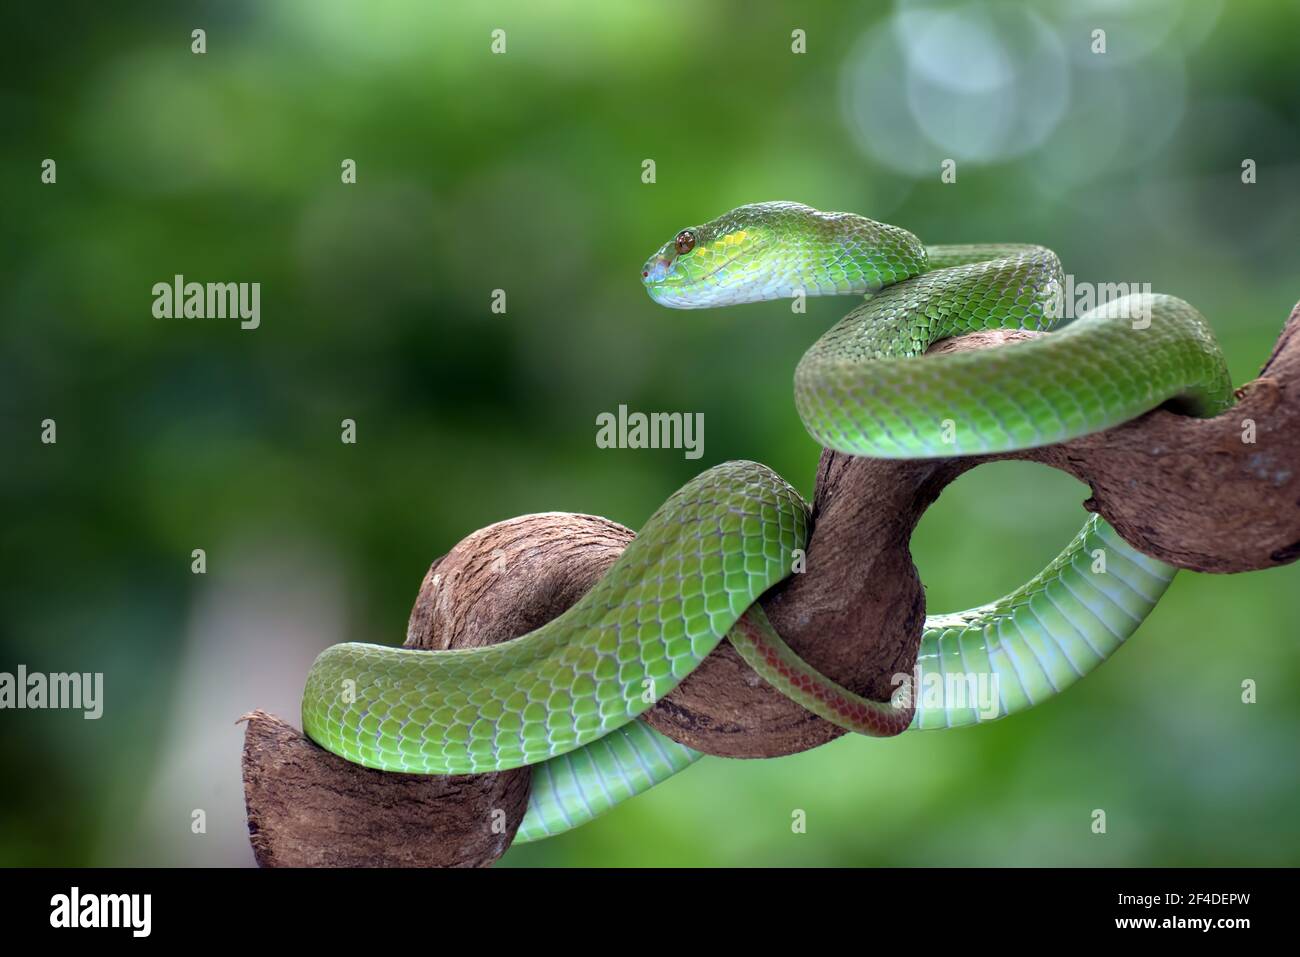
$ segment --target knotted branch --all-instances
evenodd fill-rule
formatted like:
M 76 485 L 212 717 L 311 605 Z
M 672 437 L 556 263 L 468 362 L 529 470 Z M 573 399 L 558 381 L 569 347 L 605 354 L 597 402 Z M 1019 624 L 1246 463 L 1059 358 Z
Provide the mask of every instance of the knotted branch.
M 1102 514 L 1134 547 L 1172 564 L 1205 572 L 1237 572 L 1283 565 L 1300 557 L 1300 305 L 1295 307 L 1260 377 L 1241 388 L 1237 406 L 1214 419 L 1195 420 L 1158 410 L 1113 430 L 1055 446 L 995 457 L 893 462 L 822 453 L 805 574 L 792 576 L 763 597 L 763 607 L 786 641 L 814 666 L 855 691 L 885 699 L 894 673 L 912 671 L 924 617 L 924 594 L 907 547 L 923 510 L 961 473 L 991 458 L 1026 459 L 1061 469 L 1091 486 L 1085 508 Z M 526 806 L 529 770 L 442 779 L 374 772 L 346 764 L 269 715 L 253 713 L 246 731 L 243 774 L 253 846 L 261 864 L 489 864 L 507 848 Z M 633 535 L 625 527 L 591 516 L 552 513 L 512 519 L 473 533 L 431 568 L 415 602 L 406 645 L 429 649 L 483 646 L 524 634 L 568 608 L 603 574 Z M 733 758 L 779 756 L 815 747 L 843 733 L 770 688 L 725 643 L 645 717 L 656 729 L 696 749 Z M 1026 337 L 1028 333 L 980 333 L 937 344 L 933 351 L 989 347 Z

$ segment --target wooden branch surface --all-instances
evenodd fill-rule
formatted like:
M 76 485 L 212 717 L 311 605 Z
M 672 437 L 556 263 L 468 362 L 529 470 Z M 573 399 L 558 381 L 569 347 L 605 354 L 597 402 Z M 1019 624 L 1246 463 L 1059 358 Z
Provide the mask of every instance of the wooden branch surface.
M 1197 420 L 1158 410 L 1117 428 L 1058 445 L 1000 456 L 889 462 L 823 452 L 817 478 L 806 573 L 791 576 L 762 598 L 764 609 L 787 642 L 812 665 L 856 692 L 885 700 L 895 673 L 912 671 L 925 615 L 924 594 L 907 546 L 916 522 L 947 484 L 968 469 L 993 458 L 1034 460 L 1062 470 L 1091 486 L 1085 508 L 1100 513 L 1137 549 L 1182 568 L 1227 573 L 1278 566 L 1300 558 L 1300 310 L 1297 304 L 1260 376 L 1238 391 L 1238 405 L 1214 419 Z M 390 774 L 360 768 L 325 752 L 281 720 L 257 711 L 248 716 L 243 764 L 250 837 L 262 865 L 487 865 L 505 852 L 526 808 L 530 770 L 443 778 Z M 413 607 L 406 646 L 431 650 L 482 646 L 516 637 L 542 625 L 578 600 L 615 560 L 634 533 L 615 522 L 587 515 L 548 513 L 503 521 L 471 534 L 431 567 Z M 643 718 L 660 731 L 696 749 L 727 757 L 770 757 L 807 750 L 844 733 L 770 688 L 724 643 Z M 999 346 L 1031 334 L 991 331 L 937 343 L 932 352 Z

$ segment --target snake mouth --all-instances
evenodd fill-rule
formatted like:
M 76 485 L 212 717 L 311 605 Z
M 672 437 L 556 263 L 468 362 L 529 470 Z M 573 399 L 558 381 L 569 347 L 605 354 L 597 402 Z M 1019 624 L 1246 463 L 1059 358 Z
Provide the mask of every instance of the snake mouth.
M 743 250 L 739 251 L 705 272 L 694 276 L 685 274 L 687 271 L 674 268 L 679 265 L 679 261 L 675 261 L 667 267 L 664 276 L 657 278 L 648 278 L 654 274 L 643 271 L 643 278 L 651 289 L 678 288 L 688 287 L 701 283 L 716 281 L 717 276 L 724 270 L 764 249 L 767 245 L 767 241 L 759 241 Z
M 724 271 L 741 263 L 741 268 L 749 273 L 756 267 L 743 262 L 770 245 L 766 240 L 757 240 L 747 247 L 736 252 L 706 271 L 692 275 L 688 270 L 669 267 L 670 271 L 661 278 L 646 281 L 646 288 L 652 299 L 662 305 L 682 309 L 697 309 L 720 305 L 735 304 L 771 297 L 750 295 L 745 286 L 756 281 L 762 286 L 762 277 L 749 276 L 745 281 L 738 282 L 735 278 L 724 280 L 719 278 Z

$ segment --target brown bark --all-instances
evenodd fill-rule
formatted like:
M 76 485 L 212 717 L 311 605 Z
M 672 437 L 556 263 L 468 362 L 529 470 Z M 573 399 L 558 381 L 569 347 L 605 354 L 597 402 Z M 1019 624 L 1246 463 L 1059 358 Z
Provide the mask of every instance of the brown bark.
M 243 775 L 250 840 L 258 863 L 263 866 L 481 866 L 496 860 L 509 846 L 527 805 L 529 770 L 495 775 L 434 776 L 382 773 L 353 764 L 322 749 L 285 722 L 260 710 L 246 716 Z
M 260 711 L 247 716 L 243 762 L 244 784 L 250 837 L 258 864 L 268 866 L 485 866 L 507 850 L 526 809 L 531 771 L 525 768 L 494 774 L 443 777 L 393 774 L 362 768 L 326 752 L 283 721 Z M 525 634 L 559 614 L 586 592 L 623 550 L 634 534 L 619 524 L 592 516 L 552 513 L 514 518 L 474 532 L 429 568 L 411 613 L 405 647 L 435 650 L 485 646 Z
M 1177 566 L 1208 572 L 1237 572 L 1286 564 L 1300 558 L 1300 305 L 1295 307 L 1261 376 L 1241 389 L 1237 406 L 1214 419 L 1196 420 L 1159 410 L 1105 432 L 1055 446 L 994 457 L 895 462 L 822 453 L 805 570 L 765 594 L 762 605 L 785 640 L 812 665 L 857 692 L 885 699 L 895 672 L 911 672 L 924 618 L 924 594 L 908 550 L 911 533 L 925 508 L 962 472 L 992 458 L 1035 460 L 1072 474 L 1092 488 L 1084 508 L 1100 513 L 1137 549 Z M 310 863 L 489 863 L 503 852 L 523 813 L 528 770 L 427 783 L 349 766 L 267 715 L 254 715 L 245 740 L 245 784 L 253 843 L 263 864 Z M 633 534 L 617 524 L 589 516 L 553 513 L 510 520 L 473 533 L 430 569 L 413 609 L 407 645 L 422 648 L 472 647 L 505 640 L 537 627 L 571 605 L 603 574 Z M 768 687 L 725 643 L 645 716 L 660 731 L 699 750 L 732 757 L 775 757 L 815 747 L 843 733 Z M 980 333 L 937 344 L 934 351 L 997 346 L 1027 333 Z M 507 832 L 485 839 L 482 824 L 493 807 L 508 807 Z

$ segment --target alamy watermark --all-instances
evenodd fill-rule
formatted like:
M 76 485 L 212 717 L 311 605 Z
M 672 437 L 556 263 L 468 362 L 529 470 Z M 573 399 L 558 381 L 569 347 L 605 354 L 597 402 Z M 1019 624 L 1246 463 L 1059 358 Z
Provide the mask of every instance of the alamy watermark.
M 218 319 L 239 318 L 241 330 L 253 330 L 260 326 L 260 282 L 186 282 L 182 274 L 176 274 L 171 282 L 158 282 L 151 287 L 154 298 L 152 313 L 155 318 L 214 318 Z
M 41 709 L 82 710 L 84 719 L 92 720 L 100 718 L 103 711 L 103 673 L 54 673 L 28 672 L 26 665 L 18 665 L 16 673 L 0 672 L 0 709 Z
M 1052 298 L 1046 307 L 1046 315 L 1050 318 L 1073 320 L 1093 309 L 1113 303 L 1118 304 L 1111 312 L 1115 317 L 1132 320 L 1132 329 L 1147 329 L 1151 323 L 1151 298 L 1152 288 L 1150 283 L 1102 283 L 1076 282 L 1073 274 L 1066 274 L 1064 284 L 1056 287 Z
M 919 689 L 916 700 L 916 707 L 927 711 L 974 710 L 982 720 L 992 720 L 1000 715 L 1000 688 L 998 675 L 993 672 L 924 672 L 919 662 L 912 673 L 896 673 L 890 681 L 894 689 L 891 701 L 895 707 L 908 707 L 912 702 L 913 689 Z
M 57 894 L 51 897 L 50 927 L 58 929 L 96 928 L 129 928 L 135 938 L 149 937 L 151 930 L 151 893 L 103 894 L 83 893 L 74 885 L 68 894 Z
M 596 443 L 598 448 L 644 449 L 684 449 L 685 459 L 699 459 L 703 454 L 704 413 L 629 412 L 627 405 L 619 405 L 617 413 L 603 412 L 596 416 Z

